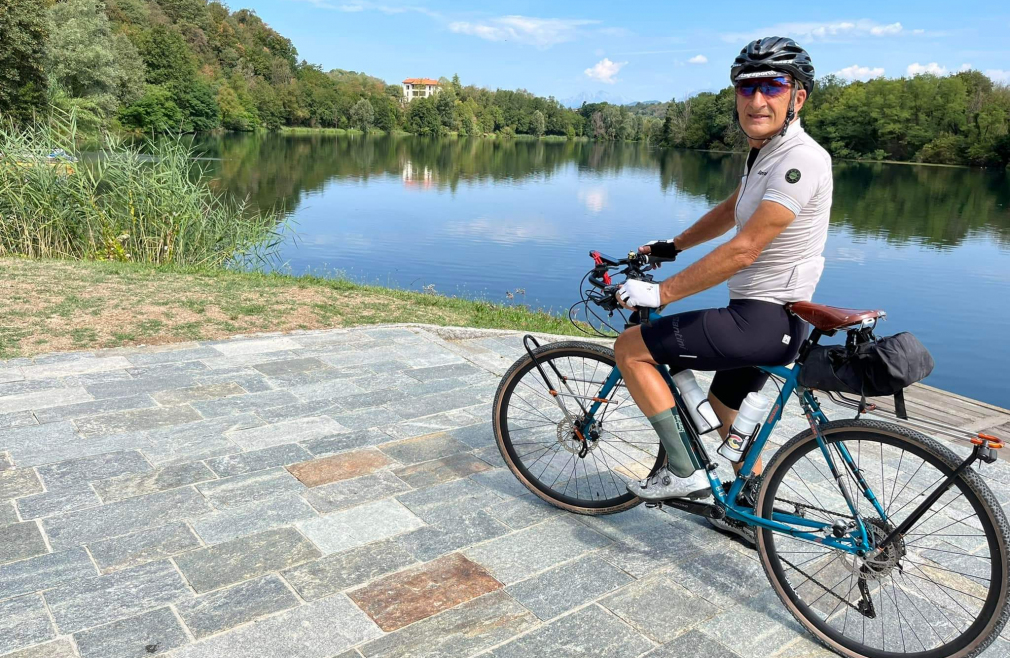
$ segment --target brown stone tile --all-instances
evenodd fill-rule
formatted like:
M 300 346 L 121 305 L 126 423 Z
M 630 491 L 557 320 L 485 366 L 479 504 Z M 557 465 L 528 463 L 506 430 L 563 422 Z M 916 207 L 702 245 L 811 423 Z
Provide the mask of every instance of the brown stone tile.
M 312 487 L 366 475 L 392 463 L 391 459 L 376 449 L 365 449 L 338 454 L 330 457 L 303 462 L 286 467 L 290 473 L 307 486 Z
M 405 467 L 394 471 L 395 475 L 416 489 L 446 482 L 464 477 L 490 469 L 491 466 L 468 453 L 462 453 L 448 457 Z
M 423 565 L 384 577 L 349 593 L 349 597 L 385 632 L 390 632 L 431 616 L 492 591 L 499 590 L 503 586 L 480 566 L 459 553 L 453 553 Z

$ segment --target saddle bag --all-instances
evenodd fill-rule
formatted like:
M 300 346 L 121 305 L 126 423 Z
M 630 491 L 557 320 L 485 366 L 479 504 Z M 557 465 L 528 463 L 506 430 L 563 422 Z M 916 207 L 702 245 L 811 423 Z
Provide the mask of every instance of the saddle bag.
M 894 395 L 895 399 L 895 413 L 900 418 L 907 418 L 902 391 L 910 385 L 926 378 L 933 370 L 934 360 L 928 351 L 913 334 L 905 332 L 879 339 L 858 331 L 852 331 L 845 345 L 816 346 L 811 349 L 803 362 L 798 378 L 798 384 L 810 389 L 859 395 L 861 399 L 860 411 L 865 410 L 865 397 Z

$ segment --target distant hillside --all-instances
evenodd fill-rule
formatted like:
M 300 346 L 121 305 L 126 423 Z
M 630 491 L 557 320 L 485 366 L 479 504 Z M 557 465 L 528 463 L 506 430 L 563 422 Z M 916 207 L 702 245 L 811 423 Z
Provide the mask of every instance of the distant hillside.
M 630 101 L 622 96 L 601 90 L 593 92 L 585 91 L 568 98 L 562 100 L 561 103 L 566 107 L 577 109 L 585 103 L 591 104 L 606 103 L 617 105 L 625 105 Z
M 336 69 L 327 72 L 300 59 L 293 43 L 263 22 L 252 10 L 232 11 L 220 2 L 204 0 L 5 0 L 0 17 L 0 115 L 27 121 L 53 107 L 76 112 L 78 124 L 86 133 L 118 128 L 145 133 L 273 129 L 289 126 L 398 130 L 428 135 L 453 131 L 464 135 L 489 133 L 582 136 L 590 130 L 590 117 L 525 91 L 487 90 L 441 78 L 443 92 L 434 98 L 418 99 L 403 107 L 400 87 L 361 72 Z M 601 114 L 591 134 L 606 139 L 644 139 L 643 122 L 623 122 L 624 115 Z

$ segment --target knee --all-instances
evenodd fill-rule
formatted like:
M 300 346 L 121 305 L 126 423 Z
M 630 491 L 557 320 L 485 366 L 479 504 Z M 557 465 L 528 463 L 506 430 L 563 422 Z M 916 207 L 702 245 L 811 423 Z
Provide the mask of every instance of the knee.
M 614 347 L 615 358 L 620 369 L 625 371 L 628 366 L 636 361 L 633 336 L 630 330 L 621 334 L 616 340 Z

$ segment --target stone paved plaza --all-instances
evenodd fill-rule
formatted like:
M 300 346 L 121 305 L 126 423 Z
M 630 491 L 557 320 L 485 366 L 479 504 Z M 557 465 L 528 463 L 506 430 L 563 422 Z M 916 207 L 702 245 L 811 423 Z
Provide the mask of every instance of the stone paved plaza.
M 560 512 L 531 496 L 503 466 L 489 424 L 491 401 L 501 375 L 522 352 L 519 335 L 502 332 L 457 332 L 419 327 L 391 326 L 49 356 L 0 363 L 0 656 L 23 658 L 215 657 L 328 658 L 415 656 L 566 656 L 733 657 L 827 655 L 790 618 L 773 594 L 753 552 L 694 517 L 640 507 L 619 515 L 594 519 Z M 793 405 L 775 437 L 781 442 L 804 427 Z M 1010 644 L 1000 638 L 985 656 L 1009 655 Z M 996 469 L 991 484 L 1006 489 L 1007 471 Z

